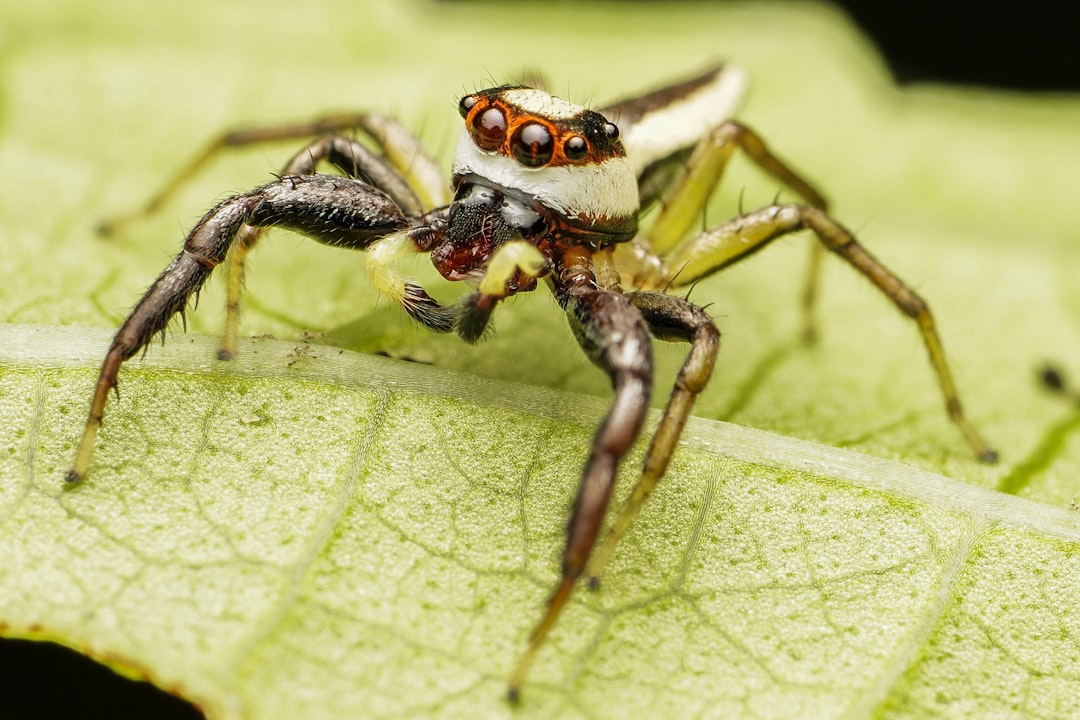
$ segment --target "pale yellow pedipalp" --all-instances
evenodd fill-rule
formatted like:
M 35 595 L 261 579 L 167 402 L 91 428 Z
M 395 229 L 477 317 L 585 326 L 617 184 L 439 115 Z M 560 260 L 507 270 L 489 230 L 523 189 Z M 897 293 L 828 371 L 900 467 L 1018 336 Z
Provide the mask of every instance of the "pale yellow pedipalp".
M 516 240 L 507 243 L 498 248 L 488 263 L 482 280 L 478 288 L 480 293 L 494 297 L 505 297 L 507 283 L 518 270 L 531 277 L 537 277 L 543 270 L 547 261 L 536 247 L 524 241 Z
M 368 248 L 364 256 L 365 268 L 374 286 L 397 303 L 402 303 L 406 296 L 406 281 L 402 276 L 392 270 L 390 266 L 403 257 L 418 252 L 415 242 L 405 233 L 399 233 L 379 239 Z

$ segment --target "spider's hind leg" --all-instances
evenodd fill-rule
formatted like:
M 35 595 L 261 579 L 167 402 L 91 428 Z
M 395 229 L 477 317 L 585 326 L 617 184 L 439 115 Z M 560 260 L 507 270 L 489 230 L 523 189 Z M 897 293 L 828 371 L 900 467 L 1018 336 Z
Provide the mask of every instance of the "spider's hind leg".
M 427 210 L 450 202 L 445 179 L 438 165 L 424 149 L 418 138 L 394 120 L 374 113 L 344 113 L 329 115 L 304 122 L 272 126 L 240 128 L 220 134 L 163 183 L 154 194 L 133 211 L 102 221 L 97 230 L 104 235 L 113 235 L 125 226 L 154 213 L 173 197 L 175 193 L 223 152 L 264 143 L 359 131 L 372 138 L 391 164 L 416 191 Z
M 947 412 L 979 459 L 985 462 L 993 462 L 998 456 L 970 423 L 962 409 L 960 401 L 931 312 L 925 301 L 862 246 L 849 231 L 820 209 L 801 205 L 785 204 L 763 208 L 697 234 L 681 245 L 669 258 L 672 268 L 679 268 L 678 284 L 685 284 L 733 264 L 762 249 L 775 239 L 805 229 L 813 231 L 821 247 L 837 255 L 870 281 L 904 314 L 916 323 L 944 398 Z
M 721 124 L 698 143 L 680 176 L 664 197 L 660 211 L 651 227 L 632 242 L 618 248 L 620 266 L 630 269 L 629 285 L 645 289 L 662 288 L 671 285 L 685 285 L 697 278 L 686 275 L 679 261 L 666 257 L 673 252 L 678 253 L 701 219 L 703 209 L 720 181 L 732 155 L 738 149 L 769 175 L 794 192 L 806 203 L 821 210 L 826 210 L 826 200 L 812 185 L 771 151 L 756 132 L 739 122 L 730 120 Z M 822 247 L 813 246 L 803 292 L 804 336 L 812 340 L 816 335 L 814 316 Z
M 536 279 L 548 269 L 548 262 L 535 246 L 519 239 L 500 246 L 489 260 L 476 292 L 466 296 L 458 305 L 455 329 L 460 338 L 470 343 L 477 343 L 485 334 L 492 313 L 497 303 L 511 294 L 518 292 L 525 285 L 534 285 Z

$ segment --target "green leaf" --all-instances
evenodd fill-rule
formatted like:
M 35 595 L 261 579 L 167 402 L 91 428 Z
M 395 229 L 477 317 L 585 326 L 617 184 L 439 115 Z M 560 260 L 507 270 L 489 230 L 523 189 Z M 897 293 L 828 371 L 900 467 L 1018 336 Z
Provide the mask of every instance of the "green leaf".
M 9 8 L 1 34 L 6 192 L 0 193 L 0 319 L 0 625 L 6 635 L 53 638 L 200 703 L 212 717 L 507 716 L 503 685 L 556 575 L 567 509 L 595 423 L 605 410 L 606 380 L 582 358 L 552 301 L 538 291 L 500 310 L 493 340 L 473 349 L 416 330 L 365 285 L 360 257 L 276 233 L 253 258 L 244 332 L 283 338 L 246 341 L 235 364 L 213 360 L 223 282 L 205 291 L 191 330 L 122 369 L 122 398 L 110 404 L 88 481 L 72 490 L 62 484 L 111 328 L 178 247 L 183 232 L 216 197 L 263 182 L 296 148 L 268 146 L 221 159 L 162 212 L 107 242 L 91 234 L 101 216 L 129 209 L 216 132 L 238 124 L 289 121 L 348 106 L 397 113 L 447 157 L 457 133 L 457 94 L 539 68 L 557 92 L 599 104 L 731 56 L 757 83 L 743 117 L 830 195 L 835 215 L 932 303 L 970 416 L 1003 453 L 1001 466 L 978 466 L 945 415 L 913 326 L 838 261 L 828 263 L 820 313 L 824 341 L 809 349 L 797 342 L 798 291 L 806 249 L 794 238 L 694 288 L 693 298 L 710 304 L 725 337 L 721 361 L 671 471 L 613 561 L 600 593 L 579 592 L 536 666 L 519 713 L 526 716 L 783 717 L 1062 716 L 1077 704 L 1079 520 L 1067 508 L 1077 491 L 1080 414 L 1037 388 L 1033 371 L 1047 359 L 1071 368 L 1079 351 L 1072 223 L 1080 102 L 924 87 L 899 92 L 844 19 L 817 5 L 528 5 L 325 2 L 248 7 L 194 0 L 178 7 L 66 1 Z M 772 200 L 777 189 L 739 161 L 707 215 L 710 222 Z M 660 347 L 659 404 L 685 349 Z M 414 272 L 446 299 L 460 293 L 418 262 Z M 633 456 L 620 488 L 628 492 L 640 454 Z M 299 339 L 305 329 L 324 333 L 314 344 Z

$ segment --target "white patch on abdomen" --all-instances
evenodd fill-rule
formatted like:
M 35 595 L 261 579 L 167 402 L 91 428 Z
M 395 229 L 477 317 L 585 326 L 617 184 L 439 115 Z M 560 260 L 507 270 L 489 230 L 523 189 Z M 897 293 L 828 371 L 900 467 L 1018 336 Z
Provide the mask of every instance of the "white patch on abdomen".
M 735 66 L 725 66 L 714 81 L 670 106 L 648 113 L 630 126 L 620 128 L 622 141 L 635 172 L 639 173 L 650 164 L 680 149 L 696 145 L 699 140 L 726 120 L 733 118 L 746 91 L 748 81 L 745 71 Z

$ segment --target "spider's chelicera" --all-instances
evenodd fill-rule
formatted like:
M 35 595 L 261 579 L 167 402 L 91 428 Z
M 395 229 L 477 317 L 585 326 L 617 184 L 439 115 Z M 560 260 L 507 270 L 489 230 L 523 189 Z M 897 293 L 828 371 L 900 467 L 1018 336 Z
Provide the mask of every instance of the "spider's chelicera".
M 951 417 L 979 458 L 991 462 L 996 456 L 964 416 L 936 329 L 926 304 L 826 213 L 823 197 L 770 151 L 752 130 L 730 119 L 745 83 L 737 68 L 723 67 L 594 112 L 534 88 L 503 86 L 466 95 L 457 106 L 464 122 L 453 165 L 450 197 L 438 168 L 410 133 L 391 119 L 373 114 L 334 116 L 303 125 L 228 133 L 213 144 L 147 205 L 152 210 L 186 177 L 221 148 L 266 140 L 321 135 L 290 160 L 279 179 L 219 203 L 190 231 L 182 251 L 147 291 L 116 335 L 104 361 L 81 442 L 67 481 L 78 482 L 86 473 L 109 391 L 116 388 L 118 369 L 183 310 L 217 265 L 228 261 L 227 320 L 220 358 L 231 358 L 237 349 L 237 321 L 245 258 L 266 227 L 285 227 L 330 245 L 366 251 L 365 266 L 375 285 L 421 325 L 474 342 L 481 338 L 499 301 L 547 282 L 586 354 L 610 377 L 615 397 L 593 440 L 569 522 L 560 578 L 510 682 L 510 696 L 516 698 L 532 661 L 586 569 L 594 585 L 615 547 L 666 470 L 695 399 L 710 380 L 720 335 L 708 313 L 687 299 L 668 293 L 749 256 L 778 237 L 809 228 L 817 239 L 805 296 L 808 334 L 820 251 L 827 248 L 865 276 L 918 325 Z M 690 348 L 648 450 L 640 479 L 595 553 L 619 464 L 641 432 L 652 388 L 651 340 L 687 342 Z M 733 152 L 737 148 L 802 199 L 801 203 L 775 204 L 702 231 L 691 232 Z M 396 259 L 426 252 L 443 278 L 469 281 L 474 289 L 454 305 L 445 306 L 391 268 Z M 641 209 L 661 199 L 660 208 L 646 230 L 638 227 Z M 345 134 L 346 129 L 364 131 L 377 151 Z M 315 172 L 323 161 L 336 166 L 341 175 Z

